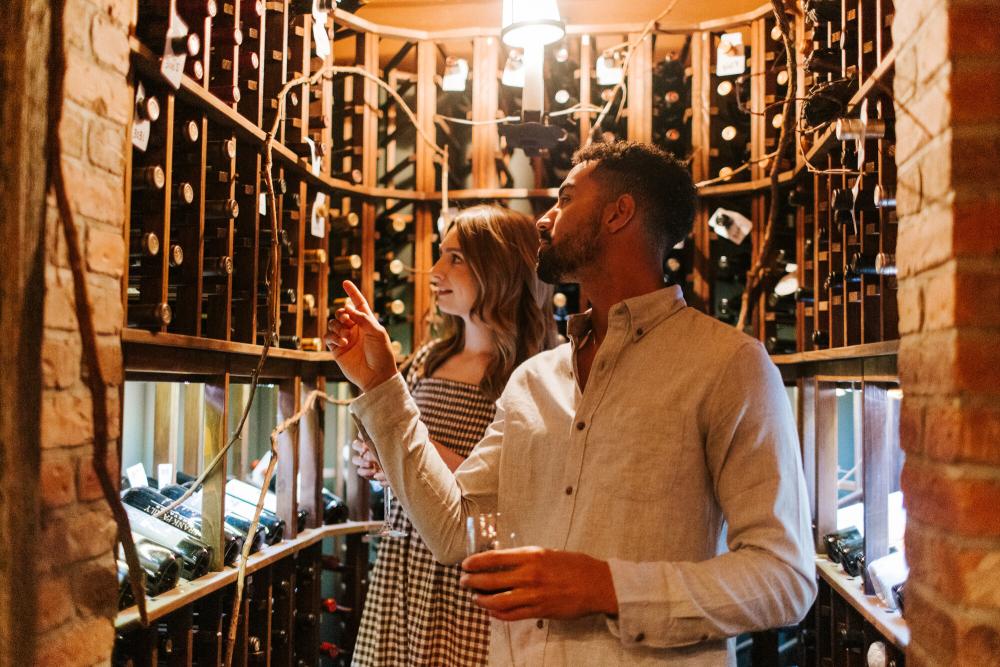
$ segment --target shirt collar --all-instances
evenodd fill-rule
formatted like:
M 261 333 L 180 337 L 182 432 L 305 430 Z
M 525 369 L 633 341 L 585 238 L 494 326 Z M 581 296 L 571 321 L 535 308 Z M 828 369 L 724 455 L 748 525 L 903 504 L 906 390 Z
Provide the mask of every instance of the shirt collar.
M 686 307 L 681 287 L 677 285 L 673 285 L 625 300 L 612 307 L 609 316 L 609 328 L 621 318 L 625 318 L 624 325 L 629 332 L 633 341 L 637 340 L 645 335 L 661 322 Z M 576 348 L 581 342 L 591 329 L 591 310 L 570 317 L 567 324 L 567 331 Z

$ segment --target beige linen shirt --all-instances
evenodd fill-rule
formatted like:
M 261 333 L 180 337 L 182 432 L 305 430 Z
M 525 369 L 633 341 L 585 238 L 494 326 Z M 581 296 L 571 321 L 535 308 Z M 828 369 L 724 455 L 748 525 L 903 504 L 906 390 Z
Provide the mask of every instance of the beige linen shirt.
M 421 536 L 441 562 L 457 562 L 465 556 L 464 517 L 491 510 L 503 513 L 502 533 L 514 532 L 516 543 L 581 552 L 609 562 L 619 606 L 617 618 L 596 614 L 572 620 L 531 620 L 492 624 L 490 663 L 498 665 L 735 665 L 733 636 L 742 632 L 796 623 L 814 600 L 816 585 L 807 501 L 794 422 L 780 376 L 759 342 L 686 306 L 677 286 L 620 302 L 610 310 L 608 329 L 582 394 L 575 375 L 575 348 L 591 326 L 587 313 L 570 322 L 571 343 L 537 355 L 515 370 L 497 404 L 497 417 L 471 455 L 452 475 L 428 442 L 427 431 L 399 375 L 361 396 L 352 406 L 373 441 L 383 468 Z

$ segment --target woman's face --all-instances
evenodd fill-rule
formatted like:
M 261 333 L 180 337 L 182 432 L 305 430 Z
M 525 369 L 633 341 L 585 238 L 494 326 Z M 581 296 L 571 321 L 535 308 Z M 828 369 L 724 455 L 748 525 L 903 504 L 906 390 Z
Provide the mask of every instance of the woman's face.
M 475 277 L 463 254 L 459 244 L 457 230 L 453 227 L 445 236 L 440 245 L 440 258 L 432 268 L 430 282 L 436 296 L 439 309 L 443 313 L 466 319 L 469 317 L 473 305 L 478 295 Z

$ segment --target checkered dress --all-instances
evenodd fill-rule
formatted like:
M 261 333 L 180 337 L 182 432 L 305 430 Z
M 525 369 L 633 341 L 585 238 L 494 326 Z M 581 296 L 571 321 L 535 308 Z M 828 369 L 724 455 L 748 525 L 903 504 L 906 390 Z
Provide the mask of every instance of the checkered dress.
M 393 502 L 390 513 L 393 528 L 406 532 L 406 537 L 381 539 L 363 613 L 352 664 L 360 667 L 486 665 L 488 656 L 489 622 L 487 614 L 473 603 L 472 595 L 458 585 L 461 567 L 438 564 L 397 501 Z M 418 352 L 407 376 L 409 387 L 432 439 L 464 457 L 468 456 L 495 416 L 495 404 L 475 386 L 451 380 L 423 377 L 423 365 L 431 346 L 426 346 Z

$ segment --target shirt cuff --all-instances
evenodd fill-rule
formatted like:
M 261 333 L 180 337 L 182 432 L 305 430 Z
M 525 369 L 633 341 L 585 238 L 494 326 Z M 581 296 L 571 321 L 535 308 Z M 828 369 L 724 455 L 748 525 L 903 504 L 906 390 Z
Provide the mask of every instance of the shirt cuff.
M 647 637 L 653 630 L 653 621 L 650 617 L 650 580 L 648 576 L 655 573 L 646 571 L 644 564 L 609 558 L 608 563 L 618 604 L 618 613 L 616 618 L 606 614 L 606 623 L 612 635 L 618 638 L 625 647 L 638 647 L 647 645 Z M 662 609 L 664 599 L 658 606 Z

